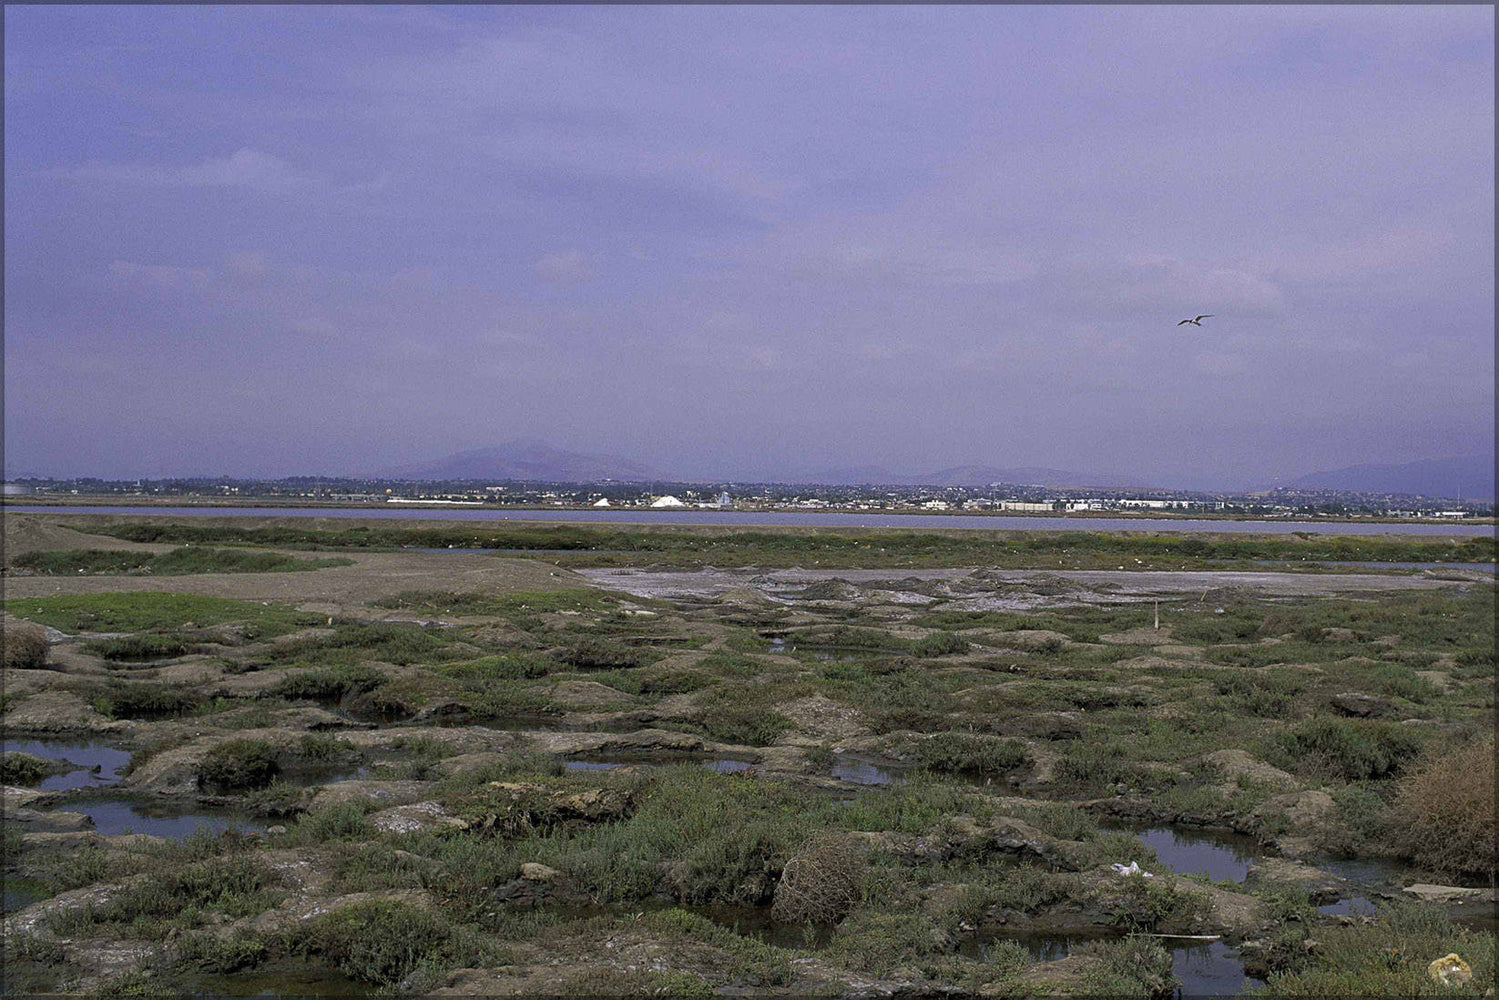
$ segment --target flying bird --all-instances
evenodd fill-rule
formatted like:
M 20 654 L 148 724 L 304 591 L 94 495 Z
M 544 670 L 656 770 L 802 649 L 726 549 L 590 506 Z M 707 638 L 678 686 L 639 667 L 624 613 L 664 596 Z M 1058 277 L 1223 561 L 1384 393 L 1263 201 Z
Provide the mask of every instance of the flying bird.
M 1201 326 L 1200 320 L 1206 318 L 1210 318 L 1215 314 L 1202 314 L 1193 319 L 1184 319 L 1179 322 L 1177 326 L 1189 324 L 1197 326 Z

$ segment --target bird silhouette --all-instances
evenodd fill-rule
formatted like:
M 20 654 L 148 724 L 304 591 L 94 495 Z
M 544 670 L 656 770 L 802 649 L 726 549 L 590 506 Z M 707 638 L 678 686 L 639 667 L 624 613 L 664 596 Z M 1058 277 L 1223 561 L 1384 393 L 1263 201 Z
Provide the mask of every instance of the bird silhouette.
M 1178 323 L 1178 326 L 1189 324 L 1197 326 L 1201 326 L 1200 320 L 1206 318 L 1210 318 L 1215 314 L 1202 314 L 1193 319 L 1184 319 Z

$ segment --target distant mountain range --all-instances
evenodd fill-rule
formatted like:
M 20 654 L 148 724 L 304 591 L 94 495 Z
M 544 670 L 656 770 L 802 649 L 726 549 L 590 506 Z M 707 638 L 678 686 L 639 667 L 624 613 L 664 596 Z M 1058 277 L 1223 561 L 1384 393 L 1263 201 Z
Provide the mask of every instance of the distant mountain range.
M 1366 464 L 1304 475 L 1281 485 L 1293 489 L 1316 490 L 1340 490 L 1356 492 L 1402 494 L 1432 497 L 1492 500 L 1495 496 L 1495 465 L 1493 457 L 1471 455 L 1398 464 Z
M 815 480 L 832 485 L 856 485 L 984 486 L 994 483 L 1037 486 L 1081 488 L 1085 487 L 1118 488 L 1149 485 L 1139 480 L 1039 467 L 997 467 L 985 465 L 961 465 L 921 474 L 894 473 L 881 467 L 867 466 L 829 471 Z
M 479 480 L 483 479 L 558 482 L 588 482 L 609 479 L 625 481 L 650 481 L 664 478 L 658 471 L 617 456 L 584 454 L 557 449 L 543 442 L 532 440 L 516 440 L 497 447 L 460 452 L 434 461 L 390 468 L 377 473 L 378 477 L 415 480 Z

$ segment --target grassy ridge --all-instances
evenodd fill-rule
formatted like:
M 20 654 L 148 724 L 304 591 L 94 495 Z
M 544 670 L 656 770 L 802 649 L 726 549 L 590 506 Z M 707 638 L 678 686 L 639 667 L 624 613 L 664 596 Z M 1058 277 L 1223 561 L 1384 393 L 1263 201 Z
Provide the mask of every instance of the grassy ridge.
M 1497 545 L 1493 537 L 1360 536 L 1295 533 L 1288 535 L 1194 534 L 1134 532 L 961 530 L 928 532 L 814 528 L 744 531 L 713 528 L 620 530 L 569 525 L 482 527 L 470 525 L 430 528 L 356 526 L 332 529 L 279 525 L 257 527 L 169 523 L 127 523 L 92 527 L 91 531 L 133 541 L 274 546 L 307 549 L 391 549 L 410 547 L 534 550 L 566 554 L 566 564 L 627 565 L 647 559 L 683 565 L 787 565 L 814 562 L 826 566 L 894 567 L 984 565 L 1015 568 L 1028 567 L 1193 569 L 1221 561 L 1258 560 L 1289 561 L 1494 562 Z
M 185 546 L 165 553 L 95 550 L 38 551 L 19 554 L 10 562 L 11 567 L 28 570 L 38 575 L 146 575 L 161 576 L 215 573 L 247 573 L 304 571 L 352 564 L 352 560 L 341 558 L 309 559 L 262 551 Z

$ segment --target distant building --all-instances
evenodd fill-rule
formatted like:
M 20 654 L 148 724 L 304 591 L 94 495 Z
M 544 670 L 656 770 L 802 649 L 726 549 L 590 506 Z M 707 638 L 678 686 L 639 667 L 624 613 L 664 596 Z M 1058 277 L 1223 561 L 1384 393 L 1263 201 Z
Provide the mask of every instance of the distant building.
M 1001 501 L 998 505 L 999 509 L 1009 511 L 1038 512 L 1050 512 L 1055 510 L 1054 504 L 1049 502 Z
M 611 503 L 607 497 L 601 498 L 592 504 L 593 507 L 608 507 L 612 506 Z

